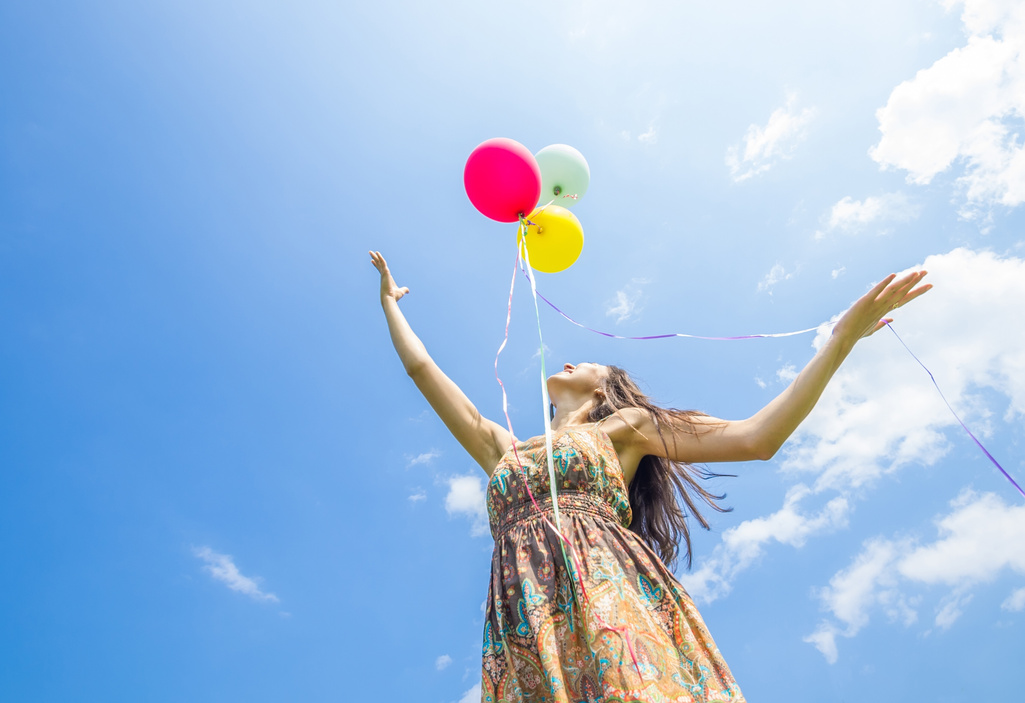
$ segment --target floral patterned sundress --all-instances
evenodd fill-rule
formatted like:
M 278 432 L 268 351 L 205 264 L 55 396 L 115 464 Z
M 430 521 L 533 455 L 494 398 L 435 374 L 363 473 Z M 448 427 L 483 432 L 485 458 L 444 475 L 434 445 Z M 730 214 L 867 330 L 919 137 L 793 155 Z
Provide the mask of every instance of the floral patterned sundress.
M 544 438 L 538 437 L 519 443 L 501 459 L 487 487 L 487 505 L 491 532 L 495 541 L 483 639 L 482 696 L 483 703 L 685 703 L 713 701 L 744 702 L 743 696 L 690 597 L 661 560 L 639 536 L 627 529 L 632 519 L 627 490 L 615 448 L 599 424 L 568 427 L 553 433 L 553 454 L 562 533 L 570 544 L 561 543 L 555 532 Z M 526 480 L 542 512 L 538 512 L 526 489 Z

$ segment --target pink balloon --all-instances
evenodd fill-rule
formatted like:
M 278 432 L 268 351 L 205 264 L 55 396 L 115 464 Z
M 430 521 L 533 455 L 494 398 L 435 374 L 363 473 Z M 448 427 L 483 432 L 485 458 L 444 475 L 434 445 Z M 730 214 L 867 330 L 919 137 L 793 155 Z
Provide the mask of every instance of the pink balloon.
M 515 222 L 532 211 L 540 198 L 541 180 L 540 169 L 533 155 L 525 146 L 509 138 L 493 138 L 482 143 L 474 149 L 467 160 L 464 171 L 464 185 L 470 201 L 486 217 L 502 222 Z

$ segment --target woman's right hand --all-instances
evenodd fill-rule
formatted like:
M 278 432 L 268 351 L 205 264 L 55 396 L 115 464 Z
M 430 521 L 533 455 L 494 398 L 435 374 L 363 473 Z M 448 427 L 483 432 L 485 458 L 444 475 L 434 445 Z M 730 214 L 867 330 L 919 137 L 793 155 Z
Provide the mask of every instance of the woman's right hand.
M 393 278 L 386 262 L 384 258 L 379 251 L 370 251 L 369 254 L 373 264 L 380 274 L 380 289 L 381 301 L 383 305 L 390 298 L 396 302 L 409 292 L 408 287 L 398 287 Z

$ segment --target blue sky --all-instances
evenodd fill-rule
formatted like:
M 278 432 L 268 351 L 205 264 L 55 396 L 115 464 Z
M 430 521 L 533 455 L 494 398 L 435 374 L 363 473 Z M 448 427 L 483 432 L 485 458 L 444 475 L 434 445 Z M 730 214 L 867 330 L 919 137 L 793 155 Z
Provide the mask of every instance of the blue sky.
M 0 476 L 0 648 L 0 698 L 25 701 L 110 700 L 474 700 L 491 540 L 480 528 L 482 475 L 425 406 L 390 349 L 367 249 L 381 249 L 408 295 L 402 308 L 436 359 L 489 417 L 501 419 L 501 396 L 492 367 L 503 330 L 516 233 L 477 214 L 462 192 L 462 164 L 475 145 L 492 136 L 514 137 L 532 149 L 568 142 L 589 159 L 592 186 L 576 210 L 587 238 L 580 261 L 563 274 L 539 275 L 539 290 L 580 321 L 621 334 L 784 332 L 828 321 L 886 273 L 926 265 L 936 289 L 897 316 L 895 327 L 935 374 L 952 404 L 1019 483 L 1023 483 L 1025 204 L 1025 13 L 1013 0 L 861 2 L 701 3 L 426 3 L 112 2 L 9 2 L 0 7 Z M 970 700 L 1007 697 L 1025 686 L 1019 655 L 1025 642 L 1024 502 L 957 426 L 921 370 L 886 330 L 860 344 L 804 427 L 772 462 L 713 467 L 739 475 L 716 482 L 734 509 L 696 537 L 693 571 L 680 573 L 749 700 Z M 628 367 L 660 402 L 729 418 L 745 418 L 771 399 L 813 354 L 817 336 L 735 342 L 605 340 L 541 310 L 549 363 L 599 361 Z M 536 326 L 527 285 L 520 279 L 501 367 L 518 436 L 541 431 Z

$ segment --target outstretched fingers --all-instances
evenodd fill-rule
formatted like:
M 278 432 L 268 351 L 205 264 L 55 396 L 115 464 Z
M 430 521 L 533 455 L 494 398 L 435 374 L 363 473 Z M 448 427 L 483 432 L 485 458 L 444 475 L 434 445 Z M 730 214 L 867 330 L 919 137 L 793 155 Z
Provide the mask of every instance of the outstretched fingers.
M 909 274 L 894 283 L 885 293 L 881 302 L 885 302 L 892 310 L 904 305 L 923 294 L 932 288 L 931 284 L 918 286 L 927 273 L 926 271 L 917 271 Z
M 856 302 L 838 326 L 842 334 L 855 334 L 859 337 L 869 336 L 893 321 L 890 317 L 885 316 L 931 289 L 931 284 L 920 285 L 927 271 L 913 271 L 899 278 L 894 274 L 890 274 L 873 286 L 871 290 Z
M 894 280 L 896 278 L 896 274 L 890 274 L 880 281 L 870 290 L 869 295 L 874 295 L 877 299 L 880 294 L 881 295 Z
M 925 284 L 907 293 L 900 303 L 900 305 L 903 305 L 932 289 L 932 284 Z
M 388 270 L 387 264 L 384 258 L 379 251 L 370 250 L 369 253 L 372 263 L 379 272 L 383 273 Z
M 371 250 L 369 253 L 372 263 L 379 272 L 381 277 L 381 293 L 382 301 L 386 298 L 391 298 L 396 301 L 400 300 L 403 296 L 409 293 L 409 288 L 397 286 L 388 266 L 386 261 L 379 251 L 375 251 Z

